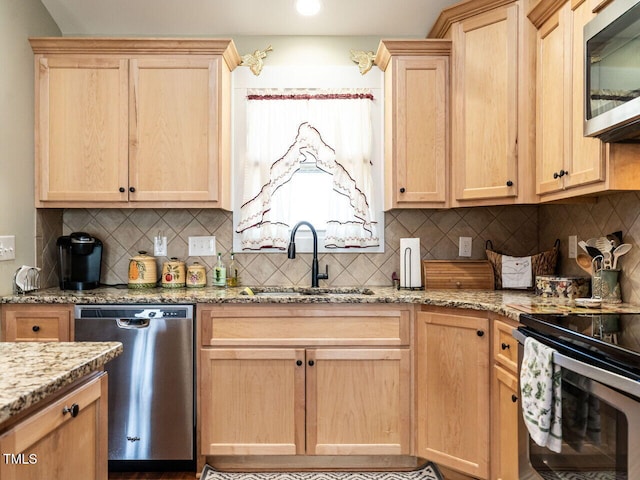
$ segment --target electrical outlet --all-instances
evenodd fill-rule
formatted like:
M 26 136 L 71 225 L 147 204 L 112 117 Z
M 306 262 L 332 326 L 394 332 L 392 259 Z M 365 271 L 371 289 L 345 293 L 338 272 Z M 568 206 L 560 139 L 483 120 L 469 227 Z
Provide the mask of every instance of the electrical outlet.
M 471 257 L 472 253 L 472 237 L 459 237 L 459 256 L 464 257 Z
M 199 236 L 195 237 L 189 237 L 189 256 L 216 256 L 216 240 L 215 236 Z
M 154 239 L 154 256 L 158 257 L 167 256 L 167 236 L 155 236 Z
M 568 237 L 568 258 L 574 259 L 577 258 L 577 237 L 576 235 L 572 235 Z
M 0 236 L 0 261 L 15 260 L 15 238 L 14 234 L 9 236 Z

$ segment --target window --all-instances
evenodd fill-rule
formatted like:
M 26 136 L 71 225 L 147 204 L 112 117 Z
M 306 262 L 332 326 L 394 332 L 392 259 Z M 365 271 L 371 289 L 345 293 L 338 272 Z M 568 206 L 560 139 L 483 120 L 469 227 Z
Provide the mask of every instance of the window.
M 384 217 L 381 210 L 382 196 L 382 73 L 377 71 L 365 81 L 356 68 L 332 67 L 283 73 L 284 67 L 265 67 L 260 77 L 243 76 L 239 68 L 234 88 L 235 147 L 234 152 L 234 251 L 281 251 L 287 247 L 290 229 L 299 221 L 306 220 L 317 229 L 320 251 L 352 251 L 383 252 Z M 279 88 L 275 91 L 249 88 L 257 84 L 271 86 L 284 79 L 304 88 Z M 311 244 L 305 245 L 305 234 L 311 238 L 307 228 L 301 228 L 296 237 L 298 251 L 310 251 Z M 336 81 L 357 85 L 357 90 L 332 87 Z M 361 88 L 367 82 L 376 88 Z M 309 84 L 321 87 L 309 89 Z M 282 110 L 286 113 L 273 113 Z

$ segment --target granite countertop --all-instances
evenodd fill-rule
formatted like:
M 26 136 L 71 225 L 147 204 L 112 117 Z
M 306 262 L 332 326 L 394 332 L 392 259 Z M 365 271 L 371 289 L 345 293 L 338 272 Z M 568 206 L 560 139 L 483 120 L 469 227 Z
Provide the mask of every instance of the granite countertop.
M 120 342 L 0 342 L 0 424 L 26 409 L 58 391 L 74 381 L 98 369 L 108 362 L 122 353 L 123 347 Z
M 301 287 L 254 287 L 253 290 L 259 294 L 253 296 L 245 294 L 244 287 L 224 288 L 209 287 L 201 288 L 164 288 L 136 289 L 105 287 L 84 291 L 64 291 L 57 288 L 44 289 L 24 295 L 13 295 L 0 298 L 0 303 L 55 304 L 65 303 L 78 304 L 193 304 L 199 303 L 220 304 L 287 303 L 314 304 L 339 303 L 367 304 L 376 303 L 404 303 L 463 308 L 490 311 L 517 320 L 521 312 L 533 312 L 548 313 L 552 311 L 563 312 L 576 307 L 569 299 L 543 298 L 530 291 L 505 290 L 410 290 L 371 286 L 373 287 L 335 287 L 314 289 Z M 640 310 L 638 306 L 623 304 L 609 307 L 617 311 Z M 598 311 L 607 311 L 605 307 Z M 584 313 L 588 309 L 580 308 Z

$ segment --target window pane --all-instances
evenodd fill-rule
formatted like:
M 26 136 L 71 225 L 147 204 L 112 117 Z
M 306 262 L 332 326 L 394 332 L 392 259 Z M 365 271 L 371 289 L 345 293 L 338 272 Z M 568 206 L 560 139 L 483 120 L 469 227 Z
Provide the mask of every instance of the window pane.
M 309 222 L 314 226 L 317 231 L 321 230 L 325 230 L 329 215 L 328 210 L 329 204 L 328 200 L 332 187 L 332 176 L 316 168 L 312 170 L 300 170 L 293 175 L 289 184 L 289 193 L 290 197 L 289 208 L 289 225 L 293 226 L 298 222 L 304 220 Z

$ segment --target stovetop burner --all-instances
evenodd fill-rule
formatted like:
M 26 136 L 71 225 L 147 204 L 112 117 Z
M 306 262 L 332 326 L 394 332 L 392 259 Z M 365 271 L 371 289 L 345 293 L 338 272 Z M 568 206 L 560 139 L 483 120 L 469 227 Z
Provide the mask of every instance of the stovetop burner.
M 576 313 L 562 314 L 528 314 L 522 313 L 520 317 L 520 322 L 532 331 L 563 344 L 580 350 L 588 354 L 620 366 L 640 376 L 640 313 L 610 314 L 580 314 Z

